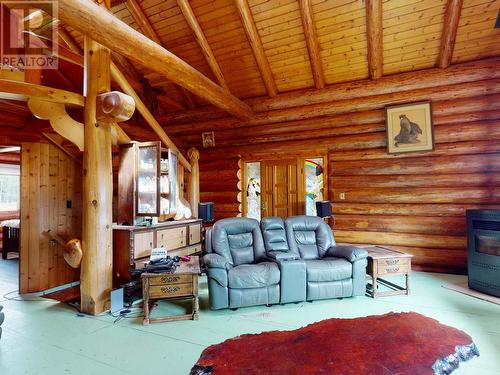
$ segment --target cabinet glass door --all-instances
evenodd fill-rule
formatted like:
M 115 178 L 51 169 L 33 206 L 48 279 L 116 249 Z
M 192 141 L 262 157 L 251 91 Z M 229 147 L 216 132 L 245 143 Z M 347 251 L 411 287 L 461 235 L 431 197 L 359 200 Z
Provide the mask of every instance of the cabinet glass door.
M 159 142 L 152 142 L 148 143 L 143 143 L 138 145 L 137 185 L 137 215 L 142 216 L 159 216 L 159 184 L 158 184 L 160 172 L 159 158 L 160 146 Z

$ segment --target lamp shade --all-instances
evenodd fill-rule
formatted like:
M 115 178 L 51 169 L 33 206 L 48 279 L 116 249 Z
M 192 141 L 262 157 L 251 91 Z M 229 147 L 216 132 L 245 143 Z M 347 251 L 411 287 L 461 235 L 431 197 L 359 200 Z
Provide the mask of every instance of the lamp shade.
M 333 216 L 332 215 L 331 206 L 331 202 L 327 200 L 325 201 L 318 201 L 316 202 L 316 206 L 317 216 L 324 218 Z
M 214 219 L 214 203 L 212 202 L 200 202 L 198 208 L 198 213 L 199 217 L 204 223 L 213 221 Z

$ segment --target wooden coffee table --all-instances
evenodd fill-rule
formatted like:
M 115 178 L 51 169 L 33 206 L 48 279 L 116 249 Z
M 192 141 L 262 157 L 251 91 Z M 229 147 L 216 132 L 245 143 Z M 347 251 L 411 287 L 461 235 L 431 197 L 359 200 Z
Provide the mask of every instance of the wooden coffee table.
M 368 251 L 368 259 L 367 274 L 371 277 L 372 283 L 367 285 L 367 294 L 374 298 L 393 295 L 410 294 L 410 285 L 411 263 L 412 254 L 404 253 L 378 246 L 372 246 L 364 248 Z M 402 274 L 406 275 L 406 286 L 404 287 L 391 282 L 381 277 L 391 275 L 400 275 Z M 378 291 L 378 283 L 387 287 L 392 290 L 386 291 Z
M 142 273 L 143 291 L 143 298 L 144 312 L 145 316 L 143 322 L 144 326 L 154 322 L 160 322 L 180 320 L 197 320 L 199 317 L 198 313 L 199 309 L 198 288 L 198 276 L 200 272 L 199 260 L 198 256 L 191 256 L 190 262 L 179 262 L 179 265 L 174 273 Z M 153 306 L 154 300 L 170 300 L 185 299 L 191 297 L 193 305 L 192 312 L 189 314 L 151 318 L 150 316 Z

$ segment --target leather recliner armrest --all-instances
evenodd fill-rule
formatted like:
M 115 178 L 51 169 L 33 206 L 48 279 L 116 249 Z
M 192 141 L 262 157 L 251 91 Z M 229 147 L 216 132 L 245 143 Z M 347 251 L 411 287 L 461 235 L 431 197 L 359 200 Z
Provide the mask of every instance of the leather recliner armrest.
M 277 251 L 271 251 L 267 252 L 267 257 L 272 260 L 277 261 L 281 261 L 296 260 L 300 258 L 295 254 L 291 252 Z
M 365 249 L 350 245 L 336 245 L 329 248 L 326 254 L 328 256 L 338 257 L 342 257 L 346 259 L 352 263 L 352 262 L 363 259 L 367 258 L 368 253 Z
M 215 253 L 209 253 L 209 254 L 204 255 L 203 260 L 207 268 L 218 268 L 222 269 L 227 270 L 231 268 L 231 266 L 227 259 L 220 255 Z

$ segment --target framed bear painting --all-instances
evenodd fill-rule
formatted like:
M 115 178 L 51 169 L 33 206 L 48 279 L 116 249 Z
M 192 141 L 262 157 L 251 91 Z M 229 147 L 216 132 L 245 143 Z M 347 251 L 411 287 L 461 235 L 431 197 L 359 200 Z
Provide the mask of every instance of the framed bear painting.
M 406 104 L 386 107 L 386 123 L 387 145 L 387 152 L 390 154 L 397 154 L 410 152 L 429 151 L 434 149 L 433 132 L 431 102 L 420 102 L 416 103 Z

